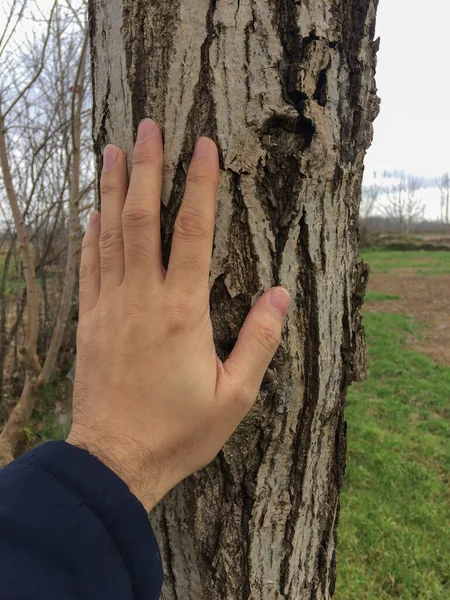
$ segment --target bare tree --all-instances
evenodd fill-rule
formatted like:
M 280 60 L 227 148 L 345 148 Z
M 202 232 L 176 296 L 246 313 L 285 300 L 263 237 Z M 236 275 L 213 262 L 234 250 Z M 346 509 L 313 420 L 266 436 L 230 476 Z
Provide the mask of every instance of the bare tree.
M 10 461 L 33 409 L 39 388 L 45 385 L 54 369 L 69 315 L 72 309 L 80 244 L 79 225 L 79 206 L 91 186 L 81 186 L 80 169 L 82 158 L 82 136 L 89 120 L 84 108 L 86 89 L 87 40 L 86 27 L 76 36 L 70 28 L 74 21 L 74 16 L 69 21 L 56 1 L 48 18 L 45 36 L 23 57 L 24 69 L 11 70 L 1 83 L 0 124 L 0 164 L 20 255 L 26 284 L 26 302 L 25 339 L 20 351 L 25 380 L 20 398 L 8 416 L 0 436 L 0 466 Z M 56 240 L 62 241 L 60 251 L 66 258 L 57 313 L 52 323 L 52 331 L 42 365 L 38 355 L 38 339 L 41 320 L 41 299 L 38 278 L 47 261 L 55 261 Z M 42 276 L 44 299 L 46 278 Z M 24 77 L 24 72 L 30 74 L 27 81 Z M 49 62 L 52 68 L 44 70 Z
M 377 173 L 374 173 L 374 182 L 369 185 L 363 187 L 362 192 L 362 199 L 360 209 L 360 216 L 362 220 L 368 219 L 373 213 L 380 199 L 383 190 L 382 186 L 378 182 Z
M 358 267 L 358 219 L 364 156 L 372 136 L 372 123 L 379 109 L 374 80 L 376 45 L 373 41 L 377 0 L 318 0 L 306 2 L 253 0 L 153 1 L 110 0 L 90 3 L 94 93 L 94 139 L 99 168 L 104 145 L 110 142 L 123 147 L 130 157 L 138 120 L 149 115 L 164 125 L 166 162 L 163 197 L 163 257 L 167 261 L 175 216 L 180 203 L 188 162 L 197 136 L 213 136 L 220 150 L 222 176 L 218 199 L 218 215 L 211 283 L 211 311 L 219 357 L 225 358 L 233 346 L 245 316 L 258 294 L 275 283 L 288 287 L 294 300 L 281 349 L 264 380 L 258 404 L 212 466 L 178 486 L 156 509 L 152 517 L 163 554 L 166 576 L 164 599 L 227 600 L 329 599 L 334 592 L 336 532 L 345 462 L 346 429 L 343 412 L 347 385 L 362 374 L 364 345 L 359 311 L 368 277 L 364 267 Z
M 398 222 L 403 232 L 408 235 L 412 223 L 424 217 L 425 205 L 422 198 L 418 193 L 421 188 L 421 179 L 410 175 L 405 177 L 403 174 L 398 183 L 387 189 L 386 201 L 380 208 L 386 216 Z

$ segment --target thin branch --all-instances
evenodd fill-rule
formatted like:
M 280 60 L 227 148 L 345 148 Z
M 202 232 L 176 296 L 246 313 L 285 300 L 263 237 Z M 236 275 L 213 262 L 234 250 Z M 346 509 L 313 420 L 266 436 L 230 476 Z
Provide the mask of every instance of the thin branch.
M 79 26 L 84 32 L 85 28 L 85 26 L 80 20 L 76 11 L 73 7 L 70 1 L 71 0 L 66 0 L 66 2 L 71 11 Z
M 3 114 L 3 120 L 5 120 L 11 111 L 24 95 L 32 86 L 40 76 L 44 68 L 45 62 L 45 57 L 47 46 L 50 38 L 52 19 L 53 21 L 53 14 L 57 5 L 57 0 L 55 1 L 52 7 L 48 23 L 47 31 L 45 40 L 42 51 L 41 58 L 41 63 L 39 68 L 34 76 L 13 101 Z
M 14 0 L 13 4 L 10 10 L 7 21 L 0 40 L 0 59 L 2 56 L 4 51 L 7 47 L 10 41 L 16 30 L 19 23 L 23 16 L 24 11 L 26 7 L 28 0 L 24 0 L 22 6 L 19 11 L 16 21 L 13 27 L 12 27 L 6 40 L 5 39 L 8 29 L 13 17 L 15 7 L 17 3 L 17 0 Z

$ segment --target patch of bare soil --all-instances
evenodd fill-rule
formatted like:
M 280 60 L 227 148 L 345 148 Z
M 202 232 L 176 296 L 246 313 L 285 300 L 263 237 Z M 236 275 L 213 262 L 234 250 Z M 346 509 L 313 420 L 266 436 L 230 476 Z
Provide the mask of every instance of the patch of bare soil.
M 436 361 L 450 366 L 450 275 L 422 275 L 415 273 L 413 269 L 399 269 L 387 274 L 371 274 L 369 287 L 372 291 L 401 296 L 399 300 L 367 302 L 365 306 L 369 312 L 379 312 L 402 313 L 412 316 L 428 325 L 421 340 L 414 342 L 414 348 Z

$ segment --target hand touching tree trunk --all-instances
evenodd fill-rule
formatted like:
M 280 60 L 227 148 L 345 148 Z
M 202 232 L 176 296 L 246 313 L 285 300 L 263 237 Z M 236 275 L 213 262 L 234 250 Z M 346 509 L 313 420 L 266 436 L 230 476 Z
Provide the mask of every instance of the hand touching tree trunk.
M 329 599 L 334 592 L 336 532 L 345 462 L 346 430 L 343 412 L 347 385 L 364 371 L 364 349 L 360 310 L 368 274 L 358 264 L 358 219 L 364 156 L 372 138 L 372 122 L 378 111 L 374 75 L 377 45 L 374 41 L 377 0 L 315 0 L 296 2 L 258 0 L 154 1 L 111 0 L 106 3 L 90 2 L 90 25 L 94 71 L 94 138 L 99 171 L 105 146 L 110 143 L 125 149 L 130 160 L 138 121 L 148 116 L 163 124 L 166 158 L 161 210 L 163 259 L 168 264 L 173 229 L 195 140 L 203 134 L 214 139 L 219 149 L 221 176 L 218 197 L 218 212 L 210 286 L 212 319 L 219 358 L 227 359 L 246 315 L 263 290 L 279 284 L 289 289 L 293 300 L 281 348 L 262 385 L 259 401 L 214 464 L 177 487 L 155 510 L 152 517 L 162 549 L 166 574 L 164 599 L 220 600 Z

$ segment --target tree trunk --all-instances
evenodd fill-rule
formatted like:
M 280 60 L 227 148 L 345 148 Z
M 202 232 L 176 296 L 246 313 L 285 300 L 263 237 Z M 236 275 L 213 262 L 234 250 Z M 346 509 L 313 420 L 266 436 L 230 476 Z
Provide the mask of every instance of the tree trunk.
M 358 217 L 364 156 L 372 138 L 372 124 L 379 106 L 374 79 L 377 45 L 373 40 L 377 0 L 172 0 L 111 0 L 104 2 L 89 2 L 94 82 L 94 139 L 99 171 L 103 147 L 110 142 L 123 147 L 130 156 L 137 123 L 147 115 L 164 125 L 166 161 L 163 198 L 163 256 L 167 262 L 173 224 L 182 196 L 188 164 L 196 137 L 208 134 L 219 146 L 222 171 L 211 282 L 212 316 L 219 356 L 229 354 L 244 318 L 256 298 L 271 285 L 282 284 L 290 290 L 294 300 L 285 329 L 284 342 L 265 379 L 257 405 L 212 466 L 178 486 L 155 510 L 152 518 L 163 555 L 166 577 L 164 599 L 221 600 L 324 599 L 332 597 L 336 578 L 335 555 L 339 500 L 345 467 L 346 437 L 344 410 L 346 387 L 364 372 L 364 339 L 360 314 L 367 278 L 365 265 L 358 266 Z

